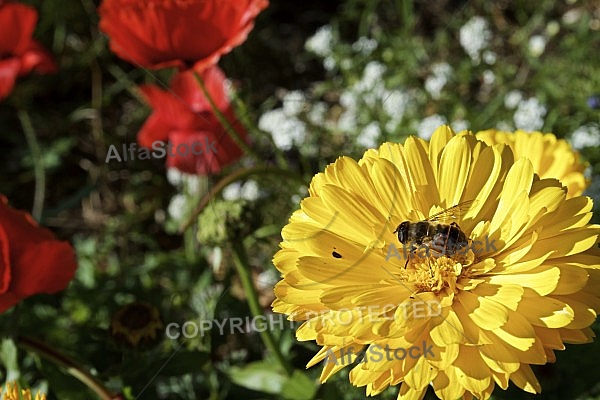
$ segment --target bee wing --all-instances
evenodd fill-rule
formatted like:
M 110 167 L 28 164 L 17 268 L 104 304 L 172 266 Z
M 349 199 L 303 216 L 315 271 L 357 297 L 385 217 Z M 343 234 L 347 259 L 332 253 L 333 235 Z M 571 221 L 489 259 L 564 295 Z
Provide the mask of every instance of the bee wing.
M 454 219 L 458 219 L 461 215 L 466 213 L 470 207 L 476 203 L 476 200 L 469 200 L 460 203 L 456 205 L 441 211 L 427 218 L 426 221 L 445 222 Z

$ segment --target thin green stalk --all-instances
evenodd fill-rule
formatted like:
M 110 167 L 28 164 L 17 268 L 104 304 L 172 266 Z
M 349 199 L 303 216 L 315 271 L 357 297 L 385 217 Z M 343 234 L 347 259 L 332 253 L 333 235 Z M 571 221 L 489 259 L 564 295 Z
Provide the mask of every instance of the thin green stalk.
M 204 94 L 210 105 L 213 112 L 221 124 L 225 129 L 227 133 L 245 153 L 253 156 L 256 160 L 260 159 L 256 153 L 250 148 L 236 131 L 233 127 L 233 125 L 218 108 L 209 92 L 208 91 L 204 82 L 198 73 L 195 70 L 193 73 L 196 80 L 199 84 Z
M 240 114 L 238 114 L 239 119 L 243 122 L 253 137 L 257 138 L 263 135 L 263 132 L 257 128 L 252 124 L 247 116 L 251 110 L 248 110 L 244 102 L 240 98 L 233 96 L 233 102 L 238 110 L 240 110 Z M 273 151 L 275 154 L 275 158 L 277 165 L 281 168 L 287 168 L 288 166 L 287 162 L 283 153 L 281 149 L 276 146 L 272 138 L 269 138 L 271 143 L 273 144 Z M 272 100 L 273 104 L 276 102 Z
M 51 348 L 45 343 L 35 339 L 23 336 L 18 336 L 16 340 L 16 344 L 23 349 L 33 352 L 46 359 L 64 368 L 73 376 L 95 393 L 103 400 L 115 400 L 122 399 L 121 395 L 114 394 L 104 387 L 102 383 L 86 371 L 73 360 Z
M 195 225 L 194 229 L 187 229 L 183 234 L 185 255 L 188 262 L 192 262 L 196 259 L 197 241 L 196 234 L 197 236 L 197 228 Z M 190 202 L 199 195 L 206 195 L 209 186 L 208 177 L 204 176 L 198 176 L 193 179 L 197 179 L 198 189 L 197 187 L 198 192 L 191 192 L 191 183 L 185 179 L 183 189 L 184 196 L 186 197 L 186 202 Z M 193 221 L 192 219 L 188 218 L 188 220 Z
M 403 29 L 406 34 L 411 34 L 414 23 L 414 9 L 413 0 L 397 0 L 397 4 L 399 4 L 398 9 L 401 14 L 401 18 L 403 26 Z
M 35 181 L 34 204 L 33 202 L 32 216 L 39 222 L 41 218 L 43 210 L 45 194 L 45 170 L 40 147 L 36 137 L 36 133 L 31 122 L 29 115 L 26 110 L 18 110 L 18 116 L 31 153 L 34 170 Z
M 247 258 L 245 249 L 241 243 L 233 243 L 233 251 L 234 257 L 233 261 L 245 292 L 251 312 L 255 318 L 264 315 L 258 299 L 258 294 L 252 280 L 251 273 L 248 266 Z M 260 334 L 263 342 L 271 354 L 274 355 L 281 368 L 290 376 L 293 371 L 284 357 L 274 337 L 268 327 L 260 332 Z

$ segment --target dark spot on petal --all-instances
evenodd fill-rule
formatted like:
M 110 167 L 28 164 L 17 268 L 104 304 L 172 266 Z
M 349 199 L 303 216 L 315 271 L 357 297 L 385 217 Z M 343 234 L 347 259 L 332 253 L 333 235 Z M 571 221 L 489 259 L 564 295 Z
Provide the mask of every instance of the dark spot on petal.
M 342 255 L 335 251 L 333 251 L 332 254 L 333 257 L 336 258 L 342 258 Z

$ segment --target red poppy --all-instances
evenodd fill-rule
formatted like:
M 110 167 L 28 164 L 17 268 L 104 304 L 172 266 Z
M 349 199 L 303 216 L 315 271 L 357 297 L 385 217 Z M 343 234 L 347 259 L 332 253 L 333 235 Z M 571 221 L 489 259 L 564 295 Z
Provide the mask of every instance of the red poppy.
M 192 66 L 199 72 L 216 63 L 220 57 L 245 41 L 257 15 L 268 6 L 268 0 L 168 0 L 164 1 L 104 0 L 99 8 L 100 19 L 99 28 L 111 38 L 110 49 L 122 59 L 149 68 L 178 67 L 182 69 Z
M 0 195 L 0 312 L 4 312 L 24 298 L 40 293 L 54 293 L 65 289 L 74 275 L 77 265 L 73 249 L 68 242 L 57 240 L 51 231 L 38 225 L 28 213 L 10 208 L 6 196 Z
M 142 93 L 153 109 L 153 112 L 142 127 L 138 135 L 138 141 L 142 147 L 151 148 L 158 142 L 170 141 L 171 148 L 167 157 L 167 165 L 188 173 L 203 175 L 218 173 L 223 167 L 239 159 L 244 152 L 226 131 L 212 111 L 211 107 L 192 71 L 178 73 L 172 80 L 169 91 L 162 90 L 156 86 L 148 85 L 141 87 Z M 231 124 L 236 133 L 247 143 L 248 134 L 236 117 L 227 94 L 224 74 L 216 65 L 200 74 L 212 99 L 218 108 Z
M 37 11 L 31 7 L 20 3 L 4 2 L 0 0 L 0 100 L 6 98 L 12 90 L 17 78 L 28 74 L 33 70 L 39 73 L 52 73 L 56 71 L 56 66 L 50 54 L 36 41 L 32 37 L 38 17 Z

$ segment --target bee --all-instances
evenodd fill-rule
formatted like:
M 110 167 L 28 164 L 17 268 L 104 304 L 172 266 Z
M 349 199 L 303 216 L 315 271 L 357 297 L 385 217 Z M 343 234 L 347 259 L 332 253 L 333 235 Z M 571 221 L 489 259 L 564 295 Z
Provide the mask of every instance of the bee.
M 411 250 L 410 255 L 416 253 L 417 248 L 426 250 L 426 254 L 431 254 L 437 257 L 444 255 L 451 256 L 455 254 L 461 249 L 468 245 L 468 238 L 455 221 L 448 224 L 441 222 L 453 218 L 455 218 L 468 209 L 474 202 L 474 200 L 468 200 L 433 215 L 424 220 L 416 222 L 405 221 L 399 224 L 394 232 L 397 233 L 398 239 L 403 245 L 410 245 Z M 409 257 L 408 257 L 404 268 L 408 265 Z

